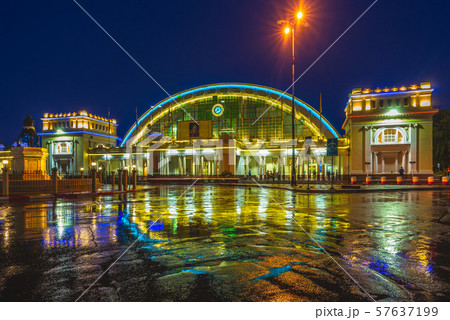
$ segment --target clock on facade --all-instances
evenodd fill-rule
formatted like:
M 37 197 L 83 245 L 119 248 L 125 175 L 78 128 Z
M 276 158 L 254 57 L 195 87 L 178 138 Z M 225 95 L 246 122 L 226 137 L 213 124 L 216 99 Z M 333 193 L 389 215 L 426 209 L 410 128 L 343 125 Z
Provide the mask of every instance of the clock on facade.
M 217 104 L 213 106 L 212 111 L 212 112 L 214 116 L 218 117 L 222 115 L 224 111 L 224 109 L 223 105 L 219 104 Z

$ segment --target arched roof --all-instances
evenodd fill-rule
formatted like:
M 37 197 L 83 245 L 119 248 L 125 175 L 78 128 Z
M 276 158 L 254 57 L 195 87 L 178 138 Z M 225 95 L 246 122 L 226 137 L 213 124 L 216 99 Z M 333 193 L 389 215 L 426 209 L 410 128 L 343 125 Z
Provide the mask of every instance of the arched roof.
M 165 116 L 170 107 L 171 111 L 174 111 L 191 100 L 196 100 L 210 96 L 219 95 L 227 95 L 246 96 L 263 99 L 273 104 L 273 107 L 279 108 L 291 113 L 292 108 L 291 105 L 292 95 L 277 89 L 259 85 L 240 83 L 220 83 L 218 84 L 211 84 L 189 89 L 173 95 L 161 101 L 145 112 L 133 125 L 127 132 L 120 146 L 127 145 L 127 140 L 131 137 L 137 126 L 140 127 L 143 123 L 145 127 L 151 120 L 154 122 Z M 340 135 L 327 119 L 320 115 L 318 111 L 308 104 L 295 97 L 296 111 L 297 118 L 303 118 L 311 127 L 315 132 L 319 132 L 319 126 L 326 138 L 339 138 Z M 157 117 L 150 118 L 155 111 L 160 111 Z

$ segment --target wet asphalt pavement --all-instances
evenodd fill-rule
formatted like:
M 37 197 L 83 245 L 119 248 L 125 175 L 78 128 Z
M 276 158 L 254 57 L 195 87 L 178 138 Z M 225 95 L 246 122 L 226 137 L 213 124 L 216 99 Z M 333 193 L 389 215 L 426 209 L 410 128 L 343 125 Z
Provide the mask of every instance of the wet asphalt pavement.
M 286 190 L 217 186 L 196 186 L 186 191 L 189 186 L 162 186 L 148 192 L 110 197 L 7 204 L 0 205 L 0 301 L 75 301 L 84 293 L 80 301 L 369 301 L 373 298 L 378 301 L 450 301 L 450 256 L 449 246 L 450 222 L 450 191 L 419 191 L 353 194 L 295 194 Z M 95 284 L 85 292 L 98 279 Z

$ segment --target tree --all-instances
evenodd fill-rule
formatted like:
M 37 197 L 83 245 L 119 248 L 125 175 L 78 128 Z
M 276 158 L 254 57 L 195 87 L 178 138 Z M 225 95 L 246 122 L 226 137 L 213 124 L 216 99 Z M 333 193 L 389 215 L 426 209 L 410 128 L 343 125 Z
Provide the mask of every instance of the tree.
M 450 109 L 446 109 L 441 111 L 433 117 L 433 167 L 435 172 L 446 171 L 450 166 Z M 441 166 L 438 169 L 438 164 Z

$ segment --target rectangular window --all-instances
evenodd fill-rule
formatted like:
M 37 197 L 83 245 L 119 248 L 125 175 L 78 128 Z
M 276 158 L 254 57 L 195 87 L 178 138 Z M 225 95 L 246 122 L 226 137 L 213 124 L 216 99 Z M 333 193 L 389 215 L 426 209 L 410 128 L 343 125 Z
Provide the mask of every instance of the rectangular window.
M 378 103 L 379 103 L 379 107 L 382 108 L 384 107 L 384 100 L 379 100 Z
M 384 134 L 383 141 L 385 143 L 395 143 L 396 141 L 396 130 L 394 129 L 387 129 L 382 133 Z
M 387 101 L 387 106 L 390 107 L 392 106 L 392 101 L 393 100 L 389 99 Z

